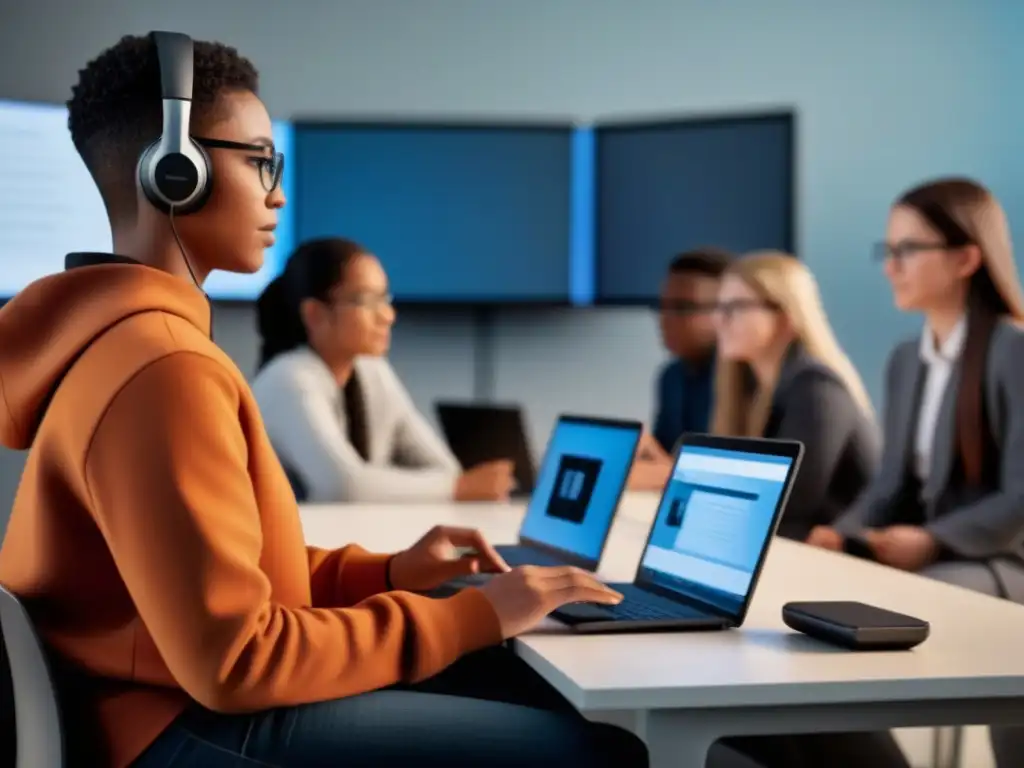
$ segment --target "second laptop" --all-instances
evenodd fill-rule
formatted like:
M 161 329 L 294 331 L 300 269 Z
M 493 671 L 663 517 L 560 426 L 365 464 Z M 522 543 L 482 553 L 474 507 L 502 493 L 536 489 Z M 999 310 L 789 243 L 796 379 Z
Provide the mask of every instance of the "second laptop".
M 592 571 L 598 568 L 630 470 L 642 430 L 641 422 L 636 421 L 562 415 L 554 427 L 538 473 L 536 486 L 520 528 L 517 544 L 496 546 L 497 551 L 511 567 L 529 565 L 548 566 L 571 565 Z M 443 594 L 488 580 L 493 574 L 476 574 L 451 581 L 436 592 Z

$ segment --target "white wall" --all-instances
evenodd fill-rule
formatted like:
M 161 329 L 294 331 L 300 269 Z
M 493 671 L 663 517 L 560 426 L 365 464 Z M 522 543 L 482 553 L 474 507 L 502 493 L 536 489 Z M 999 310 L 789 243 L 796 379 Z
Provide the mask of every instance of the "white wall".
M 55 101 L 65 99 L 78 67 L 124 33 L 170 28 L 235 44 L 261 67 L 264 97 L 275 117 L 414 114 L 429 115 L 555 116 L 577 118 L 716 112 L 794 105 L 799 109 L 800 250 L 819 277 L 835 327 L 875 396 L 880 390 L 882 364 L 893 341 L 916 328 L 915 320 L 895 314 L 877 267 L 869 261 L 870 244 L 881 238 L 887 204 L 900 189 L 926 176 L 955 172 L 978 174 L 1002 197 L 1014 221 L 1024 220 L 1024 177 L 1019 160 L 1019 86 L 1024 54 L 1015 53 L 1014 30 L 1024 29 L 1024 12 L 1011 0 L 867 0 L 847 4 L 792 0 L 321 0 L 175 0 L 92 0 L 86 12 L 63 0 L 0 0 L 0 97 Z M 648 416 L 651 376 L 661 357 L 650 315 L 637 309 L 527 315 L 516 311 L 498 320 L 493 351 L 498 379 L 497 398 L 524 402 L 529 408 L 535 442 L 543 439 L 553 416 L 562 409 Z M 465 318 L 407 319 L 396 331 L 394 361 L 423 408 L 436 397 L 470 395 L 472 332 Z M 217 339 L 249 370 L 256 356 L 250 311 L 236 308 L 218 314 Z M 7 506 L 21 462 L 0 455 L 0 510 Z

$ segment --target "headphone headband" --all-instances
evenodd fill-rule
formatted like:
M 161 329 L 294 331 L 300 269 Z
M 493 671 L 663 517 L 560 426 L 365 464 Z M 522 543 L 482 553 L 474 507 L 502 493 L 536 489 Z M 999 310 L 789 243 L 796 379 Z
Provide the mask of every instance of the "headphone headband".
M 191 102 L 193 93 L 193 41 L 186 35 L 179 33 L 153 31 L 150 36 L 156 48 L 161 76 L 161 88 L 163 100 L 171 99 Z
M 145 150 L 139 161 L 138 170 L 139 183 L 147 198 L 160 210 L 178 215 L 184 215 L 198 210 L 208 197 L 210 189 L 210 164 L 205 152 L 190 136 L 190 125 L 194 72 L 194 46 L 190 37 L 181 33 L 155 31 L 150 33 L 156 52 L 160 71 L 162 106 L 162 131 L 160 139 Z

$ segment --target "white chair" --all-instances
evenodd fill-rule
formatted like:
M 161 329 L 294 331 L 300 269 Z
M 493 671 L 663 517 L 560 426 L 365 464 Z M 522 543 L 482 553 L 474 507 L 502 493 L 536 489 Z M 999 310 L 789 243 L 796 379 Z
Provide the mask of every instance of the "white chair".
M 9 663 L 13 692 L 17 755 L 15 768 L 65 768 L 63 734 L 55 687 L 40 639 L 25 608 L 13 594 L 0 585 L 0 631 Z

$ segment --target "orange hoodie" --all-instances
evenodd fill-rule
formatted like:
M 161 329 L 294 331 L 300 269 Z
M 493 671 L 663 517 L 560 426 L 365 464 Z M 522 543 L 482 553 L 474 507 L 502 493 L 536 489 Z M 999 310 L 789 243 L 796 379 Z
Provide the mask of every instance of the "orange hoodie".
M 432 676 L 465 653 L 500 641 L 500 625 L 486 597 L 472 589 L 442 601 L 385 589 L 387 557 L 350 546 L 331 552 L 305 545 L 295 498 L 268 440 L 255 401 L 241 372 L 210 339 L 210 306 L 194 286 L 158 270 L 109 256 L 110 263 L 78 266 L 32 284 L 0 311 L 0 443 L 30 451 L 0 555 L 0 581 L 23 599 L 57 660 L 77 681 L 65 721 L 101 736 L 95 765 L 128 766 L 192 700 L 219 712 L 245 712 L 332 699 Z

